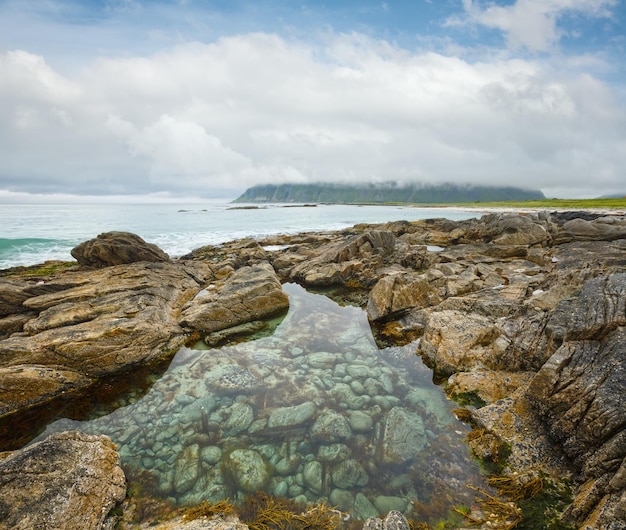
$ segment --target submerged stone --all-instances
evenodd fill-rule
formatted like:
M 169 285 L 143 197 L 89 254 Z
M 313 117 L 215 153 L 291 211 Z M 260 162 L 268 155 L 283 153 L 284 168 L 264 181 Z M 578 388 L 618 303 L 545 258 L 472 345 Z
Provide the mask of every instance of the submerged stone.
M 384 464 L 401 464 L 416 458 L 427 443 L 427 437 L 421 416 L 414 412 L 402 407 L 394 407 L 389 413 L 386 420 L 383 440 L 382 445 L 382 459 Z
M 262 386 L 262 382 L 251 373 L 239 366 L 230 364 L 232 365 L 224 365 L 216 366 L 206 377 L 206 384 L 210 389 L 227 394 L 250 394 L 259 390 Z
M 245 492 L 250 493 L 254 493 L 263 489 L 269 477 L 267 468 L 260 454 L 253 450 L 247 449 L 236 449 L 226 457 L 225 466 L 232 474 L 239 487 Z
M 176 459 L 174 477 L 174 489 L 179 494 L 184 493 L 192 489 L 198 477 L 200 462 L 200 448 L 198 444 L 193 444 L 183 449 Z
M 332 480 L 334 485 L 338 488 L 345 489 L 364 486 L 369 482 L 369 477 L 362 465 L 356 459 L 349 459 L 338 464 L 332 471 Z
M 327 409 L 316 420 L 310 430 L 311 440 L 319 442 L 339 442 L 349 439 L 352 433 L 347 419 L 341 414 L 331 409 Z
M 300 426 L 312 418 L 316 411 L 315 405 L 311 402 L 306 402 L 299 405 L 294 406 L 277 408 L 272 411 L 268 420 L 268 428 L 273 429 L 287 429 Z

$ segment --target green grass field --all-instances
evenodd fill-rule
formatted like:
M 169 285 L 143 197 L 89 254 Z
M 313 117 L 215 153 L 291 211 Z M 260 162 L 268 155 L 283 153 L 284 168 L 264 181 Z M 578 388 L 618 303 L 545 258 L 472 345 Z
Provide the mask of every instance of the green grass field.
M 622 198 L 582 199 L 547 199 L 539 200 L 517 201 L 484 202 L 458 203 L 448 204 L 445 206 L 455 206 L 474 207 L 478 208 L 483 207 L 506 208 L 532 208 L 568 210 L 598 209 L 613 210 L 626 210 L 626 197 Z M 433 205 L 424 205 L 428 207 Z

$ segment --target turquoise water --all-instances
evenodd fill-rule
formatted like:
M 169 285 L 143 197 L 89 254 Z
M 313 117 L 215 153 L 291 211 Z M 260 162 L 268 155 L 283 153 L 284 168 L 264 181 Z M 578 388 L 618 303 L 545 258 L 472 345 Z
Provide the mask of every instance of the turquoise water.
M 43 433 L 73 429 L 108 435 L 117 444 L 127 476 L 148 479 L 153 493 L 181 506 L 229 498 L 235 502 L 258 490 L 304 502 L 327 502 L 355 518 L 364 518 L 395 510 L 431 522 L 445 517 L 452 506 L 472 502 L 467 484 L 484 487 L 477 463 L 471 459 L 464 439 L 468 429 L 450 413 L 454 405 L 432 381 L 432 373 L 415 354 L 415 344 L 380 350 L 376 345 L 363 309 L 340 306 L 325 296 L 310 293 L 295 284 L 285 284 L 291 308 L 272 336 L 216 349 L 180 349 L 168 369 L 144 397 L 124 397 L 115 411 L 89 421 L 58 420 Z
M 364 206 L 320 205 L 316 207 L 283 207 L 275 205 L 252 210 L 234 209 L 232 204 L 208 201 L 202 204 L 125 204 L 106 205 L 100 204 L 78 205 L 38 204 L 34 205 L 14 204 L 0 204 L 0 269 L 20 265 L 33 265 L 50 259 L 72 260 L 70 252 L 73 247 L 104 232 L 117 230 L 134 232 L 148 241 L 156 244 L 173 257 L 180 256 L 204 245 L 217 244 L 245 237 L 260 237 L 273 234 L 342 229 L 358 223 L 374 223 L 401 220 L 414 220 L 437 217 L 445 217 L 458 220 L 480 215 L 480 212 L 466 212 L 447 209 L 432 209 L 392 206 Z

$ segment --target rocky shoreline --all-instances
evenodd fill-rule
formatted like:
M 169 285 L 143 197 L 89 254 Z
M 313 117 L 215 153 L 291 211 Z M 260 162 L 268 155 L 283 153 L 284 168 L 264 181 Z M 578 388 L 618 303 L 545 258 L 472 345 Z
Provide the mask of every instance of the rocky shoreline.
M 579 528 L 626 529 L 626 399 L 624 395 L 626 359 L 626 223 L 624 216 L 575 212 L 491 213 L 480 218 L 456 222 L 443 219 L 356 226 L 345 231 L 270 237 L 262 241 L 242 240 L 215 247 L 204 247 L 175 260 L 131 234 L 109 232 L 74 249 L 78 264 L 7 270 L 0 272 L 0 422 L 4 453 L 0 454 L 0 528 L 67 528 L 62 521 L 77 521 L 76 528 L 111 528 L 123 515 L 124 481 L 118 458 L 107 438 L 76 433 L 58 434 L 22 449 L 25 442 L 43 428 L 32 419 L 59 415 L 73 397 L 88 394 L 95 385 L 170 356 L 186 343 L 200 339 L 218 344 L 246 332 L 247 326 L 284 312 L 290 303 L 280 283 L 292 281 L 308 288 L 341 289 L 344 296 L 364 308 L 380 339 L 392 344 L 415 343 L 417 352 L 433 368 L 451 396 L 474 396 L 479 402 L 462 413 L 477 434 L 468 442 L 478 458 L 504 460 L 500 474 L 522 484 L 537 478 L 572 481 L 574 495 L 562 518 Z M 69 482 L 55 481 L 50 465 Z M 58 454 L 73 455 L 56 461 L 51 457 Z M 176 528 L 202 527 L 182 522 Z

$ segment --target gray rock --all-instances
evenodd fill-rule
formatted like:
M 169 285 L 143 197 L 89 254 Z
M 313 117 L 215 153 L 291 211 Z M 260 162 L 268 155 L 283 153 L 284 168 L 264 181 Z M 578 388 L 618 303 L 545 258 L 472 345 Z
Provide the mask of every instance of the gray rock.
M 283 458 L 278 461 L 275 466 L 275 471 L 279 474 L 285 476 L 293 474 L 298 468 L 301 462 L 301 457 L 297 454 L 287 457 Z
M 395 496 L 388 496 L 380 495 L 374 498 L 374 504 L 377 509 L 382 513 L 386 513 L 394 511 L 399 512 L 405 512 L 407 505 L 407 499 Z
M 384 530 L 409 530 L 410 527 L 406 518 L 400 511 L 395 510 L 389 512 L 386 517 L 384 523 Z
M 355 497 L 353 493 L 347 490 L 336 488 L 331 491 L 329 496 L 329 500 L 331 505 L 336 506 L 341 510 L 347 512 L 351 511 L 354 505 Z
M 301 426 L 309 421 L 314 415 L 316 411 L 315 405 L 311 402 L 306 402 L 299 405 L 277 408 L 273 410 L 270 414 L 267 427 L 270 429 L 288 429 Z
M 315 460 L 305 463 L 303 471 L 303 478 L 305 486 L 317 494 L 321 494 L 324 488 L 323 479 L 323 467 L 321 463 Z
M 355 497 L 354 511 L 354 515 L 356 518 L 365 520 L 369 518 L 376 518 L 379 514 L 379 513 L 373 504 L 369 501 L 367 497 L 361 493 L 357 493 Z M 381 523 L 382 526 L 382 520 Z
M 233 436 L 247 430 L 253 421 L 254 417 L 254 413 L 252 407 L 246 403 L 235 403 L 230 408 L 230 415 L 227 420 L 223 425 L 223 430 L 226 435 Z
M 240 489 L 248 493 L 253 493 L 262 490 L 269 478 L 268 468 L 260 454 L 253 450 L 247 449 L 236 449 L 226 456 L 224 467 L 232 474 Z
M 373 427 L 373 421 L 372 417 L 368 414 L 364 412 L 360 411 L 350 411 L 348 414 L 348 419 L 350 427 L 354 432 L 366 433 L 371 431 Z
M 200 467 L 200 447 L 195 443 L 184 448 L 177 456 L 174 468 L 174 488 L 177 493 L 182 494 L 192 489 L 198 479 Z
M 321 462 L 328 462 L 332 463 L 342 461 L 349 457 L 350 453 L 350 450 L 347 445 L 338 443 L 327 445 L 321 445 L 318 450 L 317 457 Z
M 200 460 L 210 465 L 217 464 L 221 460 L 222 456 L 222 450 L 217 446 L 205 446 L 200 449 Z
M 357 460 L 349 459 L 336 465 L 333 469 L 331 473 L 333 484 L 338 488 L 343 489 L 347 489 L 364 486 L 368 484 L 369 478 L 365 470 Z
M 387 464 L 399 464 L 404 463 L 416 458 L 427 443 L 427 437 L 421 416 L 414 412 L 401 407 L 394 407 L 389 413 L 385 422 L 385 429 L 382 444 L 382 461 Z
M 352 433 L 348 421 L 345 416 L 331 409 L 327 409 L 316 419 L 309 432 L 312 441 L 326 443 L 333 443 L 345 441 L 351 437 Z
M 207 375 L 205 381 L 207 386 L 210 390 L 229 395 L 233 395 L 252 394 L 262 387 L 263 383 L 249 371 L 237 365 L 218 365 L 211 370 Z

